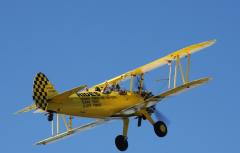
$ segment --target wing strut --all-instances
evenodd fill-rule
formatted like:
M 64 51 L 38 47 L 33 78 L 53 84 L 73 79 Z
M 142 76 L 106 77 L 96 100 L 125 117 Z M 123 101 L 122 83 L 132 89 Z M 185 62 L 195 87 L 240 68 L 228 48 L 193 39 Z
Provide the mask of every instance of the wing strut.
M 178 65 L 179 61 L 178 60 L 175 62 L 175 66 L 174 79 L 174 88 L 176 88 L 177 76 L 178 67 L 179 63 Z
M 140 76 L 140 83 L 139 92 L 141 95 L 143 88 L 144 78 L 144 74 L 142 73 Z
M 172 69 L 172 62 L 170 61 L 168 61 L 169 68 L 169 72 L 168 85 L 168 89 L 172 88 L 171 87 L 171 83 Z
M 185 76 L 184 74 L 183 65 L 182 67 L 181 61 L 179 55 L 176 55 L 175 60 L 176 58 L 175 62 L 174 75 L 173 85 L 173 88 L 176 88 L 177 86 L 177 78 L 178 68 L 180 71 L 181 77 L 183 84 L 185 84 L 189 82 L 189 78 L 190 64 L 190 54 L 188 54 L 186 55 L 187 59 L 186 72 Z M 172 88 L 171 87 L 171 83 L 172 69 L 172 65 L 173 61 L 168 61 L 169 71 L 168 85 L 168 89 Z
M 51 121 L 51 130 L 52 136 L 57 135 L 60 133 L 60 115 L 62 119 L 62 120 L 67 131 L 69 131 L 73 129 L 72 125 L 72 121 L 73 117 L 71 116 L 69 116 L 68 122 L 65 115 L 63 114 L 56 114 L 56 122 L 54 125 L 54 120 Z
M 187 58 L 187 63 L 186 76 L 186 83 L 190 82 L 189 81 L 189 77 L 190 65 L 190 56 L 192 55 L 188 54 L 187 56 L 188 60 Z
M 82 131 L 87 130 L 102 124 L 108 121 L 110 121 L 111 120 L 107 118 L 105 119 L 97 119 L 96 121 L 74 128 L 73 129 L 72 122 L 72 116 L 69 116 L 69 120 L 67 122 L 66 115 L 62 114 L 56 114 L 56 123 L 54 123 L 54 119 L 52 122 L 51 120 L 51 130 L 52 136 L 48 138 L 43 140 L 36 143 L 36 145 L 46 144 L 57 141 L 58 140 L 62 139 L 71 135 Z M 61 117 L 64 124 L 66 128 L 66 130 L 65 132 L 61 132 L 60 125 L 60 117 Z
M 40 141 L 35 144 L 38 145 L 44 145 L 49 143 L 54 142 L 61 139 L 65 138 L 69 136 L 77 133 L 80 132 L 90 129 L 105 123 L 108 121 L 110 121 L 110 119 L 99 119 L 95 121 L 82 126 L 78 127 L 68 130 L 65 132 L 60 133 L 46 139 Z

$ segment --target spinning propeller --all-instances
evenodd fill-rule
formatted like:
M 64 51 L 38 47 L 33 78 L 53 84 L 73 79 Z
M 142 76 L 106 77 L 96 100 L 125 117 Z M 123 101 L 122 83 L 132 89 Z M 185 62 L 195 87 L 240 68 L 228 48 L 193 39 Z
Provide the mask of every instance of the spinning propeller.
M 166 123 L 168 125 L 170 124 L 170 120 L 157 109 L 156 110 L 156 105 L 155 105 L 153 106 L 152 106 L 148 108 L 147 109 L 148 113 L 151 115 L 153 114 L 157 119 L 157 121 L 162 121 Z M 142 122 L 142 118 L 144 120 L 147 118 L 144 116 L 139 116 L 135 118 L 138 119 L 138 127 L 140 127 Z
M 157 119 L 159 121 L 164 121 L 168 126 L 170 122 L 169 119 L 158 110 L 156 109 L 156 105 L 155 105 L 153 106 L 152 106 L 148 108 L 147 109 L 147 110 L 150 115 L 154 114 L 154 115 Z M 140 87 L 140 83 L 141 79 L 140 76 L 136 76 L 134 79 L 134 88 L 138 89 L 139 92 Z M 140 127 L 142 122 L 142 118 L 144 120 L 147 118 L 144 116 L 139 116 L 135 119 L 138 119 L 138 127 Z M 144 82 L 143 81 L 142 90 L 143 91 L 147 91 L 146 87 Z M 153 96 L 151 92 L 149 93 L 151 97 L 152 96 Z M 166 81 L 167 80 L 169 79 L 162 79 Z

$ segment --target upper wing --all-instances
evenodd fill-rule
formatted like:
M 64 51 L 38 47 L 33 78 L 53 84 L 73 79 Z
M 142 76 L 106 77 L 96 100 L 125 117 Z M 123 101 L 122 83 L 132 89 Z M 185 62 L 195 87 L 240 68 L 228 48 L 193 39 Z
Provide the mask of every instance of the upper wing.
M 162 58 L 156 60 L 143 66 L 137 68 L 128 72 L 118 76 L 114 78 L 104 82 L 93 87 L 99 86 L 98 87 L 102 88 L 104 87 L 106 82 L 109 84 L 116 84 L 121 81 L 129 78 L 132 76 L 140 75 L 141 74 L 145 73 L 162 66 L 167 64 L 171 61 L 176 60 L 177 55 L 180 58 L 187 56 L 188 54 L 192 54 L 203 49 L 212 45 L 217 41 L 215 40 L 210 40 L 208 41 L 192 45 L 176 51 Z
M 146 100 L 144 101 L 146 102 L 141 103 L 126 109 L 116 114 L 117 115 L 130 115 L 135 113 L 141 110 L 142 109 L 150 107 L 154 105 L 163 99 L 183 92 L 201 85 L 207 83 L 207 82 L 212 79 L 209 77 L 205 77 L 207 78 L 202 78 L 179 86 L 175 88 L 169 90 L 156 96 L 154 96 Z
M 52 137 L 50 137 L 41 141 L 37 142 L 36 145 L 44 145 L 49 143 L 54 142 L 61 139 L 65 138 L 69 136 L 77 133 L 80 132 L 90 129 L 94 128 L 95 127 L 105 123 L 111 120 L 109 119 L 100 119 L 96 121 L 82 126 L 80 127 L 75 128 L 62 133 L 56 135 Z

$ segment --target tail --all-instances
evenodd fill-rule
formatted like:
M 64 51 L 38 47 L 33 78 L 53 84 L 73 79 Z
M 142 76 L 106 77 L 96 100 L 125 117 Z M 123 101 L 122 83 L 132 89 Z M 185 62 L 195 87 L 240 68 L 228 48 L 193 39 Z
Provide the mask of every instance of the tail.
M 39 108 L 43 110 L 46 110 L 48 103 L 49 100 L 53 97 L 57 95 L 59 95 L 58 94 L 54 87 L 50 82 L 46 76 L 43 73 L 39 72 L 34 79 L 33 88 L 33 99 L 37 108 Z

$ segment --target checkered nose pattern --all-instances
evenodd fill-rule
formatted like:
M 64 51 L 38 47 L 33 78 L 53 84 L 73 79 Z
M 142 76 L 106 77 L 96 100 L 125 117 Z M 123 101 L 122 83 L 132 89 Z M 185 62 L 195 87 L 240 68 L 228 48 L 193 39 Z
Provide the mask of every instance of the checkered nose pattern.
M 42 109 L 45 110 L 46 110 L 47 104 L 47 96 L 48 98 L 46 86 L 50 83 L 48 79 L 44 74 L 40 72 L 41 73 L 37 73 L 36 77 L 34 78 L 33 89 L 33 100 L 34 100 L 37 107 Z

